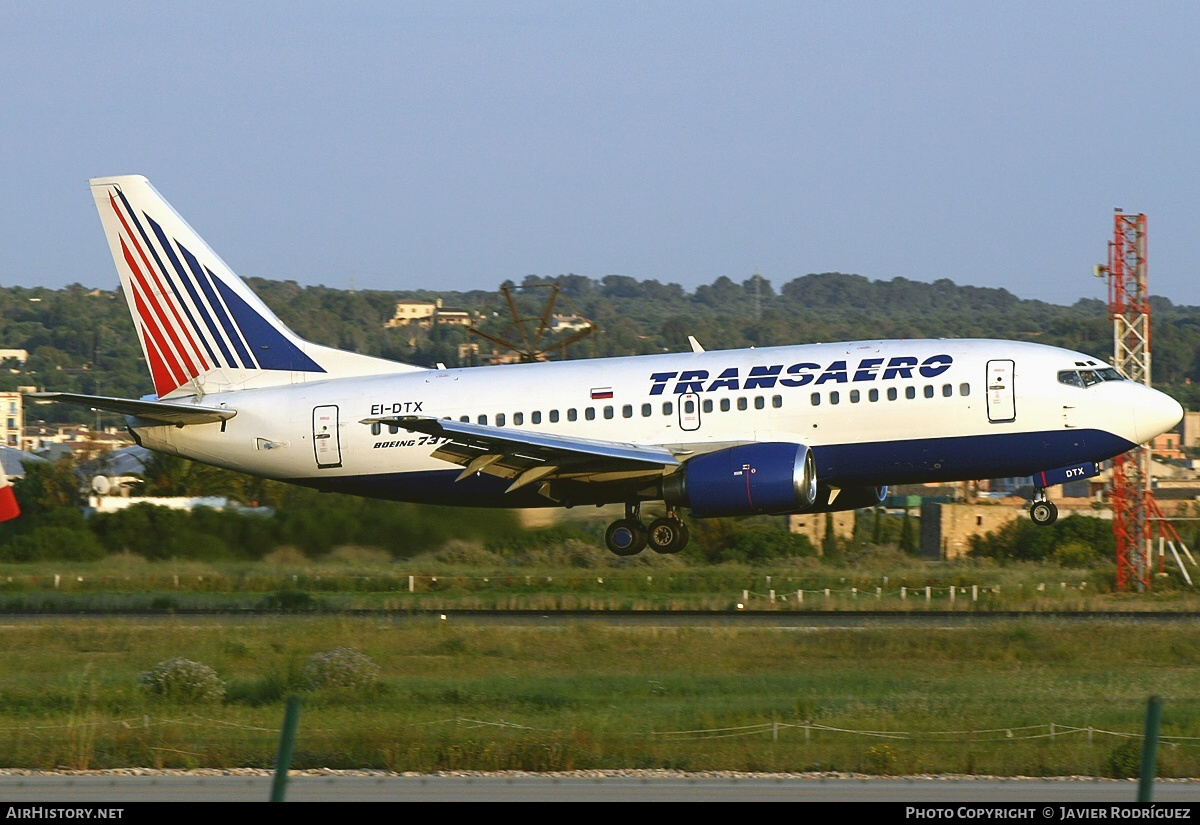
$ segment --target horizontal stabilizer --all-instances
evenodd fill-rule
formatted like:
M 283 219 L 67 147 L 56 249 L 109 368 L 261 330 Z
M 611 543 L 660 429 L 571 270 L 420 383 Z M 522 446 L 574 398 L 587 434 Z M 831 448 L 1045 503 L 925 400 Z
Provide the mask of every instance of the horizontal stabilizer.
M 28 393 L 31 398 L 67 403 L 141 418 L 179 426 L 220 422 L 234 417 L 237 411 L 232 409 L 166 402 L 138 400 L 57 392 Z

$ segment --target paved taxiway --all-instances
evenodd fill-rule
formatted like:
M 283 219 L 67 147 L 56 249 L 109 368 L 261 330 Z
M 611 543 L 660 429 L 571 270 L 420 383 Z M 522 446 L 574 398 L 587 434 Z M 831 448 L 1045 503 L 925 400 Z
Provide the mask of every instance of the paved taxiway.
M 665 775 L 660 772 L 618 772 L 589 775 L 407 775 L 333 772 L 291 776 L 285 795 L 289 802 L 340 802 L 363 801 L 455 802 L 484 801 L 667 802 L 700 801 L 747 802 L 792 801 L 927 804 L 1032 803 L 1133 804 L 1138 794 L 1136 781 L 1091 779 L 903 778 L 753 775 Z M 270 800 L 272 777 L 266 772 L 247 774 L 176 773 L 169 775 L 0 775 L 0 799 L 7 805 L 67 805 L 74 803 L 110 805 L 169 802 L 253 802 Z M 1153 802 L 1200 803 L 1200 780 L 1161 780 L 1154 784 Z

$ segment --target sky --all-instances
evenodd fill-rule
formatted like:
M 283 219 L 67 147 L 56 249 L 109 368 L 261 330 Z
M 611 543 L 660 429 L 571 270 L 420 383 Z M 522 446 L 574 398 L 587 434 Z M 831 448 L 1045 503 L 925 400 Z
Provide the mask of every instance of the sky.
M 741 283 L 757 272 L 777 287 L 804 274 L 837 271 L 878 279 L 951 280 L 1061 304 L 1107 296 L 1092 267 L 1105 261 L 1116 208 L 1148 215 L 1149 291 L 1181 304 L 1200 305 L 1200 5 L 1193 2 L 858 0 L 816 2 L 560 0 L 274 2 L 71 2 L 2 0 L 0 9 L 0 181 L 13 197 L 0 222 L 0 286 L 116 286 L 116 275 L 85 183 L 92 177 L 143 173 L 238 274 L 356 289 L 490 290 L 529 274 L 624 275 L 695 287 L 725 275 Z

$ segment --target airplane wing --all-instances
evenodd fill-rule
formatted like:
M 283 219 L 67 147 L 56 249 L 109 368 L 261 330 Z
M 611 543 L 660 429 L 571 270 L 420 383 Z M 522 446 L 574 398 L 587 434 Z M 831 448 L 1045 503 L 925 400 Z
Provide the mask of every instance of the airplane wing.
M 679 466 L 679 460 L 674 452 L 662 447 L 568 437 L 420 416 L 380 416 L 360 420 L 364 424 L 386 424 L 444 439 L 430 455 L 465 467 L 458 480 L 478 472 L 514 480 L 507 493 L 536 481 L 562 477 L 579 480 L 650 477 L 661 475 L 664 468 Z
M 138 400 L 57 392 L 28 393 L 33 398 L 79 405 L 179 426 L 194 424 L 214 423 L 232 418 L 236 415 L 236 410 L 220 407 L 213 407 L 167 402 Z

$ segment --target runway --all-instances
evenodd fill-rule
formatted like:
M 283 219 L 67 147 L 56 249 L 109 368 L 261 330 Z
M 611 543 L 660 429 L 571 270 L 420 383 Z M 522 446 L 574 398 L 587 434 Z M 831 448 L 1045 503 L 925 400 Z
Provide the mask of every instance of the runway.
M 328 771 L 292 775 L 286 784 L 285 801 L 294 802 L 759 802 L 782 801 L 891 803 L 924 806 L 997 804 L 1004 805 L 1133 805 L 1137 797 L 1137 781 L 1081 778 L 1048 779 L 977 777 L 863 777 L 812 775 L 730 774 L 678 774 L 656 771 L 624 771 L 537 775 L 529 774 L 411 775 Z M 77 804 L 113 807 L 174 802 L 241 803 L 271 801 L 272 777 L 268 772 L 197 772 L 148 774 L 0 775 L 0 798 L 8 805 L 68 806 Z M 1152 798 L 1155 803 L 1181 803 L 1187 806 L 1200 803 L 1200 780 L 1161 780 L 1155 783 Z

